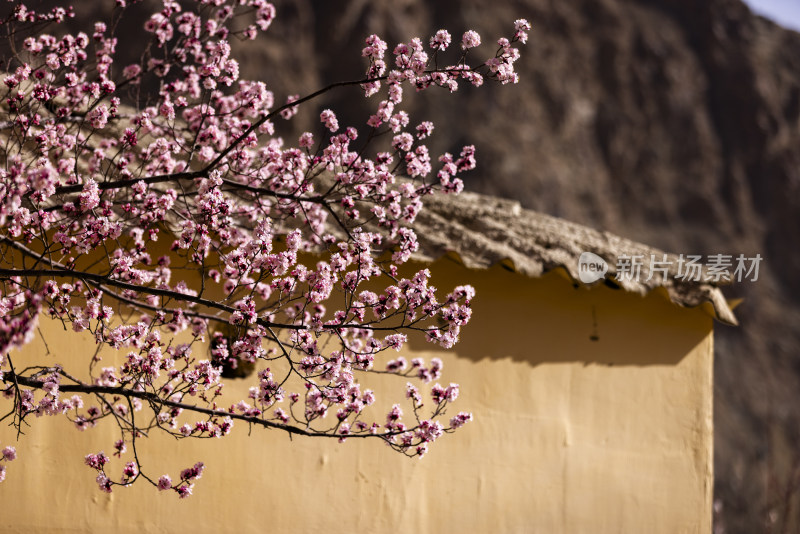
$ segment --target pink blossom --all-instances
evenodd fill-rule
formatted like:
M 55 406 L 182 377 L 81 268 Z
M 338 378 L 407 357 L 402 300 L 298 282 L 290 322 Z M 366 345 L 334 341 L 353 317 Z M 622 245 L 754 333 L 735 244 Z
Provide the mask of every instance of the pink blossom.
M 97 454 L 90 454 L 85 457 L 85 464 L 88 466 L 98 470 L 102 469 L 105 464 L 109 462 L 109 458 L 101 452 Z
M 93 179 L 88 178 L 84 186 L 83 191 L 80 196 L 80 207 L 82 211 L 88 211 L 98 206 L 100 201 L 99 192 L 99 188 L 97 184 Z
M 522 43 L 526 43 L 528 36 L 527 31 L 531 31 L 531 26 L 529 22 L 525 19 L 517 19 L 514 24 L 515 28 L 515 33 L 514 37 Z
M 438 383 L 433 386 L 431 390 L 431 394 L 432 398 L 435 403 L 439 404 L 443 402 L 445 398 L 445 389 Z
M 87 114 L 87 119 L 94 128 L 100 129 L 105 127 L 108 121 L 110 114 L 107 106 L 101 104 Z
M 12 461 L 16 459 L 17 455 L 16 450 L 14 447 L 10 446 L 6 446 L 2 451 L 2 456 L 5 460 L 10 461 Z
M 276 12 L 275 8 L 271 3 L 265 2 L 261 2 L 257 12 L 256 23 L 261 31 L 267 30 L 276 16 Z
M 445 392 L 445 397 L 448 402 L 454 402 L 457 398 L 459 394 L 459 389 L 460 389 L 458 384 L 451 383 L 447 388 Z
M 466 50 L 471 48 L 475 48 L 481 44 L 481 40 L 480 35 L 476 32 L 472 30 L 469 30 L 463 34 L 462 41 L 462 49 Z
M 473 420 L 472 414 L 467 412 L 460 412 L 450 420 L 450 426 L 453 430 L 461 427 L 468 422 Z
M 450 45 L 451 41 L 451 34 L 446 30 L 442 29 L 437 31 L 435 35 L 431 38 L 429 44 L 431 48 L 442 51 L 446 49 Z
M 415 404 L 419 404 L 422 402 L 422 398 L 417 387 L 410 383 L 407 383 L 406 390 L 406 398 L 413 400 Z
M 312 147 L 314 144 L 313 134 L 309 132 L 304 132 L 301 136 L 299 140 L 299 144 L 301 147 L 308 148 Z
M 413 145 L 413 138 L 410 133 L 405 132 L 394 137 L 392 141 L 392 146 L 398 150 L 405 151 L 410 151 Z
M 387 49 L 387 44 L 376 35 L 372 33 L 366 40 L 367 45 L 362 51 L 362 56 L 374 58 L 383 58 L 384 55 Z
M 136 477 L 139 472 L 138 465 L 134 462 L 127 462 L 123 470 L 123 475 L 126 479 L 130 479 Z
M 160 491 L 165 491 L 163 490 L 171 489 L 172 485 L 172 479 L 167 475 L 162 475 L 158 480 L 157 486 Z
M 188 480 L 198 479 L 201 478 L 204 467 L 203 462 L 197 462 L 194 466 L 183 470 L 181 473 L 181 480 L 187 481 Z
M 281 116 L 286 120 L 292 119 L 291 118 L 298 113 L 299 106 L 295 105 L 293 106 L 289 106 L 285 108 L 281 111 Z M 299 95 L 295 94 L 288 97 L 286 103 L 291 104 L 299 99 Z
M 100 490 L 107 493 L 112 493 L 112 482 L 105 474 L 101 472 L 96 476 L 96 481 Z
M 402 348 L 404 344 L 407 340 L 407 336 L 404 334 L 392 334 L 385 337 L 384 342 L 384 347 L 389 348 L 393 348 L 399 352 Z
M 433 123 L 429 121 L 424 121 L 418 125 L 416 129 L 417 133 L 417 139 L 424 139 L 428 137 L 432 134 L 434 127 Z
M 335 113 L 328 108 L 321 113 L 320 118 L 321 121 L 330 132 L 335 132 L 340 128 Z
M 400 357 L 387 363 L 387 371 L 392 372 L 400 372 L 406 369 L 407 363 L 404 358 Z

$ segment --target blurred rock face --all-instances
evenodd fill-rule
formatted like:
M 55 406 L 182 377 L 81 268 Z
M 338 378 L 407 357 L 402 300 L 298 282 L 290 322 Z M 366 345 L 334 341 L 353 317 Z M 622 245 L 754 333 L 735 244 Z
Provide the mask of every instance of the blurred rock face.
M 798 525 L 799 497 L 789 490 L 799 474 L 800 394 L 800 195 L 800 36 L 754 16 L 739 0 L 503 0 L 469 3 L 447 0 L 329 0 L 325 2 L 276 0 L 278 19 L 264 40 L 237 44 L 244 77 L 263 79 L 282 102 L 289 93 L 305 94 L 330 82 L 359 78 L 365 68 L 360 53 L 366 35 L 377 32 L 391 45 L 446 28 L 456 37 L 468 28 L 478 30 L 484 39 L 481 53 L 492 54 L 491 42 L 512 32 L 513 19 L 525 17 L 535 25 L 517 68 L 522 78 L 517 87 L 461 89 L 457 99 L 434 89 L 412 99 L 412 121 L 433 120 L 439 127 L 432 139 L 432 154 L 457 150 L 468 142 L 477 145 L 479 169 L 464 177 L 472 190 L 518 199 L 526 206 L 626 236 L 677 253 L 763 255 L 759 281 L 732 288 L 730 295 L 746 297 L 738 312 L 743 326 L 737 329 L 718 327 L 716 375 L 716 491 L 719 504 L 717 527 L 728 532 L 779 531 L 785 525 Z M 356 88 L 329 93 L 315 109 L 304 109 L 292 123 L 278 125 L 289 138 L 315 126 L 320 107 L 337 109 L 342 124 L 364 125 L 374 103 L 364 99 Z M 119 27 L 121 53 L 134 59 L 139 28 L 135 23 Z M 80 18 L 92 20 L 109 14 L 95 3 L 79 3 Z

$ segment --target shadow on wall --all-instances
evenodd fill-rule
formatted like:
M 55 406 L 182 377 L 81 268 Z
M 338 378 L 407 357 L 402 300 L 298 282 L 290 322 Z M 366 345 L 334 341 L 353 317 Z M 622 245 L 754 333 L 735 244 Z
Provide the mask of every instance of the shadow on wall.
M 433 282 L 443 294 L 454 286 L 469 283 L 476 288 L 471 322 L 462 330 L 459 342 L 454 349 L 458 356 L 472 360 L 511 358 L 535 366 L 547 363 L 579 362 L 587 365 L 624 366 L 676 365 L 708 336 L 713 326 L 713 318 L 701 308 L 683 308 L 671 302 L 664 291 L 656 290 L 643 297 L 639 295 L 601 285 L 587 287 L 574 283 L 563 269 L 557 269 L 535 278 L 513 272 L 499 265 L 486 270 L 470 270 L 446 256 L 430 266 Z M 416 350 L 443 350 L 419 338 L 411 339 L 411 347 Z M 416 270 L 424 265 L 414 264 Z

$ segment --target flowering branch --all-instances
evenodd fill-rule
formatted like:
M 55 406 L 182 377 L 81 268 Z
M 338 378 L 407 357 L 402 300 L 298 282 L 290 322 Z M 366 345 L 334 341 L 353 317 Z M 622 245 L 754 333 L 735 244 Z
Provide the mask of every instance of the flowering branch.
M 242 80 L 228 40 L 233 35 L 253 39 L 271 25 L 276 9 L 265 0 L 222 0 L 181 4 L 165 0 L 143 28 L 152 42 L 140 62 L 122 67 L 115 65 L 117 39 L 102 21 L 90 31 L 56 37 L 42 31 L 47 24 L 61 24 L 72 12 L 60 8 L 41 14 L 19 4 L 3 22 L 10 42 L 2 103 L 6 117 L 0 127 L 0 392 L 9 406 L 5 416 L 20 432 L 31 414 L 67 417 L 81 431 L 106 419 L 115 421 L 119 435 L 112 454 L 124 463 L 117 477 L 110 472 L 115 461 L 101 452 L 85 456 L 103 492 L 141 480 L 186 498 L 206 467 L 201 461 L 182 471 L 179 479 L 143 473 L 137 450 L 152 430 L 188 439 L 228 435 L 236 421 L 299 435 L 338 439 L 377 438 L 404 455 L 423 457 L 432 441 L 472 420 L 464 411 L 445 419 L 460 387 L 434 383 L 424 395 L 419 387 L 441 379 L 442 361 L 384 357 L 387 350 L 402 352 L 411 335 L 450 349 L 471 317 L 472 287 L 461 285 L 443 297 L 434 290 L 427 268 L 411 274 L 405 265 L 419 247 L 412 226 L 428 194 L 458 194 L 464 187 L 459 175 L 475 167 L 474 146 L 433 160 L 424 141 L 434 132 L 427 120 L 413 126 L 403 107 L 404 88 L 456 90 L 462 80 L 479 87 L 486 80 L 514 83 L 518 44 L 527 41 L 528 22 L 517 20 L 512 38 L 499 38 L 494 56 L 474 64 L 469 59 L 482 40 L 474 30 L 465 32 L 455 61 L 444 61 L 452 36 L 442 29 L 425 44 L 418 38 L 396 46 L 387 60 L 388 45 L 373 34 L 362 51 L 369 65 L 363 79 L 333 84 L 279 105 L 264 83 Z M 352 144 L 361 136 L 357 127 L 341 127 L 332 109 L 320 112 L 320 133 L 304 132 L 293 147 L 274 135 L 274 120 L 291 120 L 298 109 L 326 92 L 348 86 L 359 86 L 367 97 L 380 96 L 366 123 L 367 143 L 356 151 Z M 29 343 L 41 317 L 94 337 L 98 351 L 83 362 L 66 359 L 55 365 L 14 368 L 11 354 Z M 407 380 L 404 397 L 382 408 L 366 385 L 371 374 L 392 374 Z M 154 104 L 141 108 L 124 106 L 122 88 L 157 87 Z M 234 376 L 249 382 L 244 400 L 223 392 Z M 102 367 L 103 355 L 121 350 L 122 365 Z M 386 146 L 369 153 L 368 144 L 386 135 Z M 13 461 L 17 451 L 6 446 L 0 461 Z M 115 22 L 126 16 L 126 1 L 119 0 Z

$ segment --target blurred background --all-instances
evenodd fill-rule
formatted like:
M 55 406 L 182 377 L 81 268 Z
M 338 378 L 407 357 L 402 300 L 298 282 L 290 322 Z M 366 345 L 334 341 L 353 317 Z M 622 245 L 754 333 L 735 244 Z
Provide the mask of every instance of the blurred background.
M 433 155 L 476 144 L 479 169 L 464 176 L 468 189 L 520 200 L 523 206 L 605 230 L 679 254 L 762 254 L 758 280 L 728 287 L 727 297 L 745 299 L 737 311 L 741 327 L 717 326 L 715 372 L 715 533 L 800 532 L 800 191 L 800 32 L 800 5 L 796 0 L 663 0 L 498 0 L 468 3 L 451 0 L 274 0 L 279 16 L 264 38 L 236 45 L 244 77 L 265 81 L 280 103 L 291 93 L 306 94 L 330 82 L 360 78 L 366 66 L 360 54 L 365 36 L 376 32 L 393 46 L 414 36 L 427 37 L 446 27 L 458 41 L 463 30 L 476 29 L 484 39 L 477 58 L 492 55 L 496 38 L 511 35 L 515 18 L 527 18 L 534 27 L 517 67 L 521 82 L 514 86 L 462 87 L 455 96 L 433 89 L 408 99 L 413 123 L 431 119 L 438 127 L 430 143 Z M 294 139 L 304 129 L 316 129 L 319 108 L 336 109 L 341 123 L 362 127 L 376 102 L 365 100 L 357 87 L 332 92 L 279 129 Z M 123 65 L 137 57 L 142 19 L 118 27 Z M 107 17 L 114 2 L 77 2 L 79 24 Z M 30 5 L 65 3 L 31 1 Z

